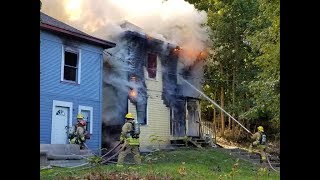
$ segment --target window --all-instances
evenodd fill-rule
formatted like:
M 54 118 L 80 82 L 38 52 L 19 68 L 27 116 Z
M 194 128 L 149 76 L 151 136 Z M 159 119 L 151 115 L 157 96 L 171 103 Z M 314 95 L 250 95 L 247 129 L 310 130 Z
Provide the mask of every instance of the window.
M 86 122 L 86 130 L 92 134 L 93 130 L 93 108 L 91 107 L 83 106 L 79 106 L 79 113 L 81 113 L 82 114 L 84 119 Z
M 137 103 L 136 106 L 137 117 L 136 117 L 138 122 L 142 125 L 146 125 L 147 124 L 148 116 L 148 107 L 147 109 L 148 105 L 146 104 L 141 104 Z
M 157 69 L 157 56 L 156 54 L 148 53 L 147 62 L 147 67 L 148 77 L 152 79 L 156 79 Z
M 66 116 L 66 113 L 62 110 L 58 110 L 56 113 L 56 115 Z
M 63 48 L 62 66 L 61 81 L 74 82 L 80 84 L 80 61 L 80 50 L 68 47 Z

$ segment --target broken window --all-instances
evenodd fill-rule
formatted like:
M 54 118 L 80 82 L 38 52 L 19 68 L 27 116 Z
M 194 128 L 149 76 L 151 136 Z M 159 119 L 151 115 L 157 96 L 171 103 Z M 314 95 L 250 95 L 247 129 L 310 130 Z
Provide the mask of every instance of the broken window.
M 148 77 L 152 79 L 156 79 L 157 69 L 157 56 L 156 54 L 148 53 L 147 65 Z
M 78 79 L 79 69 L 79 53 L 76 51 L 70 50 L 66 48 L 64 51 L 64 57 L 63 74 L 63 81 L 68 81 L 77 82 L 79 83 Z

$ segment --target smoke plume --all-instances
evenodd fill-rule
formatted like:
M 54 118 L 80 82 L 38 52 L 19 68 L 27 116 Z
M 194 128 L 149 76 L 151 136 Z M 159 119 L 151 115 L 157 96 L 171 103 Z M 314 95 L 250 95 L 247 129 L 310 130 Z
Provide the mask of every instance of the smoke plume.
M 203 25 L 207 22 L 207 14 L 203 11 L 198 11 L 194 6 L 183 0 L 43 0 L 43 6 L 42 11 L 47 14 L 80 30 L 106 40 L 114 40 L 123 30 L 120 26 L 121 22 L 128 21 L 142 28 L 146 34 L 155 38 L 174 44 L 178 45 L 183 48 L 199 52 L 205 48 L 209 40 L 208 27 Z M 190 60 L 196 58 L 190 56 Z

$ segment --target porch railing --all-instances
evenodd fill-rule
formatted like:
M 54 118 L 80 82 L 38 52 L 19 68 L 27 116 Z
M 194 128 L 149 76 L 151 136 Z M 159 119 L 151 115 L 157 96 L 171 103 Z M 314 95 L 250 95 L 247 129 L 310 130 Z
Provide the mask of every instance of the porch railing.
M 208 136 L 214 141 L 212 142 L 216 144 L 217 141 L 216 140 L 216 134 L 215 127 L 213 123 L 208 121 L 201 121 L 199 122 L 200 126 L 200 135 L 203 139 L 204 138 Z

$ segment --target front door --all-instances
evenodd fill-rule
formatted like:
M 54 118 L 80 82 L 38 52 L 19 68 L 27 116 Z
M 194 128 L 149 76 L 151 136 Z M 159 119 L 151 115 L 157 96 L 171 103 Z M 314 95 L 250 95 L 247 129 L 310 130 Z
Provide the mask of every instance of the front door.
M 188 100 L 187 103 L 187 121 L 188 123 L 187 136 L 198 137 L 199 135 L 199 122 L 200 118 L 199 116 L 198 105 L 196 101 L 194 100 Z
M 171 124 L 172 136 L 175 137 L 184 137 L 186 134 L 186 117 L 185 100 L 179 99 L 178 98 L 175 102 L 173 107 L 171 107 L 171 118 L 170 116 Z
M 53 108 L 54 112 L 52 122 L 51 142 L 51 144 L 67 144 L 67 131 L 69 112 L 69 107 L 57 106 L 56 106 Z

